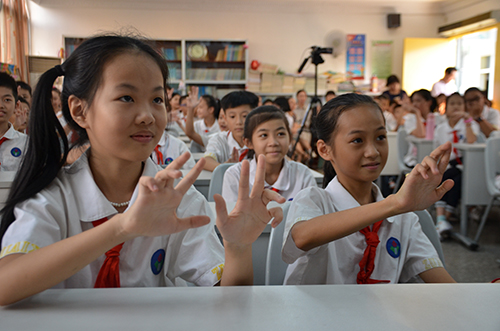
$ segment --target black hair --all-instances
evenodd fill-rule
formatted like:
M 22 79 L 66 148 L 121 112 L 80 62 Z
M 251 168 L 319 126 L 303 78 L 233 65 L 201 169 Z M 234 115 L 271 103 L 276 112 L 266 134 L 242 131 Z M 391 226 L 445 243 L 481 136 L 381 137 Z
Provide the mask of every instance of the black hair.
M 227 94 L 221 99 L 220 103 L 222 108 L 224 112 L 231 108 L 235 108 L 244 105 L 249 105 L 251 109 L 258 107 L 259 99 L 257 95 L 251 92 L 247 91 L 239 90 L 241 91 L 234 91 Z
M 273 104 L 274 104 L 280 109 L 284 112 L 288 112 L 291 111 L 288 101 L 288 98 L 284 97 L 278 97 L 274 100 Z
M 267 103 L 269 103 L 274 104 L 273 100 L 269 99 L 265 99 L 263 102 L 263 106 L 264 105 Z
M 214 111 L 213 110 L 213 115 L 216 121 L 218 119 L 220 111 L 220 104 L 219 100 L 210 95 L 206 94 L 201 97 L 206 103 L 208 107 L 209 108 L 213 107 Z
M 468 88 L 464 93 L 464 97 L 469 93 L 473 92 L 477 92 L 482 94 L 484 96 L 483 92 L 478 88 L 476 87 L 470 87 L 472 88 Z
M 102 78 L 105 65 L 121 54 L 142 54 L 147 55 L 157 63 L 162 74 L 165 85 L 168 78 L 168 68 L 165 59 L 154 49 L 143 41 L 133 37 L 113 35 L 104 35 L 91 38 L 83 42 L 69 57 L 64 63 L 46 71 L 40 78 L 34 92 L 29 124 L 30 137 L 24 158 L 12 184 L 8 199 L 2 211 L 2 221 L 0 225 L 0 241 L 9 226 L 15 221 L 14 210 L 16 205 L 32 197 L 50 184 L 54 179 L 66 161 L 69 150 L 68 141 L 64 131 L 52 108 L 51 101 L 51 92 L 53 84 L 57 77 L 64 75 L 62 98 L 62 112 L 65 119 L 71 127 L 78 133 L 79 139 L 77 145 L 81 145 L 88 140 L 87 132 L 77 124 L 71 116 L 68 104 L 68 98 L 73 95 L 91 105 L 96 93 L 102 82 Z
M 15 100 L 13 101 L 17 102 L 18 99 L 17 86 L 16 82 L 14 78 L 8 74 L 4 72 L 0 72 L 0 87 L 4 87 L 11 90 L 13 96 Z
M 446 98 L 446 106 L 448 106 L 448 103 L 451 98 L 455 96 L 457 96 L 463 99 L 461 100 L 464 100 L 464 98 L 459 92 L 455 92 L 453 93 Z
M 291 133 L 285 113 L 277 107 L 273 105 L 267 105 L 258 107 L 249 112 L 245 120 L 243 138 L 249 139 L 251 142 L 252 136 L 255 130 L 259 125 L 271 120 L 277 119 L 283 121 L 286 129 L 291 140 Z M 255 153 L 252 149 L 248 151 L 247 158 L 252 159 Z
M 394 83 L 400 83 L 400 82 L 399 78 L 395 75 L 390 75 L 387 79 L 386 86 L 388 86 Z
M 454 67 L 449 67 L 445 69 L 445 74 L 447 75 L 453 73 L 455 71 L 456 71 L 458 70 Z
M 301 89 L 296 92 L 296 96 L 297 96 L 302 92 L 306 93 L 307 96 L 307 92 L 303 89 Z
M 347 93 L 339 96 L 329 101 L 322 107 L 315 120 L 315 128 L 317 137 L 326 143 L 331 144 L 336 133 L 339 119 L 344 112 L 356 107 L 364 105 L 372 106 L 380 111 L 383 119 L 384 119 L 383 112 L 376 102 L 371 97 L 355 93 Z M 330 161 L 324 161 L 324 169 L 323 188 L 325 188 L 328 184 L 336 175 L 336 173 Z
M 23 81 L 17 81 L 16 83 L 17 87 L 21 87 L 20 88 L 28 91 L 31 97 L 32 93 L 32 89 L 30 85 Z
M 413 97 L 416 95 L 418 95 L 427 101 L 431 101 L 430 112 L 435 112 L 435 111 L 437 107 L 437 102 L 436 98 L 434 98 L 428 90 L 424 89 L 420 89 L 412 93 L 411 98 L 413 102 Z
M 179 104 L 182 104 L 182 101 L 188 97 L 187 95 L 184 95 L 180 96 L 179 100 Z
M 332 90 L 330 90 L 326 92 L 325 97 L 329 95 L 337 96 L 336 95 L 336 93 Z
M 27 100 L 24 98 L 20 96 L 18 96 L 18 101 L 21 101 L 19 102 L 24 103 L 28 105 L 29 106 L 30 106 Z
M 386 94 L 382 94 L 376 97 L 380 100 L 381 99 L 387 100 L 390 100 L 389 96 L 386 95 Z

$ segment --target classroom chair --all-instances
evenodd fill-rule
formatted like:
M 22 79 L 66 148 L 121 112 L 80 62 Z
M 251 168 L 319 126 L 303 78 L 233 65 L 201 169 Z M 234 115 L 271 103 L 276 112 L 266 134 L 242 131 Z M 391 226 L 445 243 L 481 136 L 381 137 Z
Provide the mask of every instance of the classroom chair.
M 215 193 L 216 194 L 221 194 L 224 175 L 225 171 L 231 166 L 235 164 L 233 163 L 223 163 L 216 167 L 212 173 L 208 191 L 208 197 L 207 197 L 209 202 L 214 201 L 213 197 Z
M 500 196 L 500 190 L 495 184 L 497 175 L 500 171 L 500 137 L 490 137 L 486 142 L 486 146 L 484 155 L 485 157 L 485 166 L 486 186 L 491 198 L 483 215 L 475 237 L 473 242 L 477 243 L 482 232 L 487 219 L 489 213 L 493 204 Z
M 405 178 L 402 177 L 411 172 L 412 169 L 407 166 L 404 161 L 404 157 L 407 153 L 409 148 L 409 144 L 406 139 L 408 135 L 404 129 L 400 128 L 397 132 L 397 155 L 398 165 L 400 172 L 396 181 L 396 184 L 393 191 L 393 194 L 397 192 L 400 186 L 401 181 Z
M 265 285 L 283 285 L 285 275 L 288 264 L 283 261 L 281 255 L 284 231 L 287 215 L 291 202 L 286 202 L 280 206 L 283 208 L 283 221 L 275 228 L 271 229 L 269 240 L 266 260 L 265 277 Z
M 424 233 L 432 243 L 437 252 L 439 257 L 445 267 L 444 256 L 439 236 L 436 230 L 434 221 L 430 213 L 426 210 L 422 210 L 420 211 L 415 211 L 415 213 L 419 218 L 419 222 Z
M 289 208 L 289 204 L 287 201 L 283 206 L 284 221 L 271 231 L 266 261 L 265 285 L 283 285 L 286 269 L 288 265 L 282 259 L 282 255 L 281 255 L 286 216 Z M 423 232 L 429 239 L 435 248 L 444 266 L 445 267 L 444 256 L 438 234 L 435 228 L 434 220 L 426 209 L 421 211 L 416 211 Z

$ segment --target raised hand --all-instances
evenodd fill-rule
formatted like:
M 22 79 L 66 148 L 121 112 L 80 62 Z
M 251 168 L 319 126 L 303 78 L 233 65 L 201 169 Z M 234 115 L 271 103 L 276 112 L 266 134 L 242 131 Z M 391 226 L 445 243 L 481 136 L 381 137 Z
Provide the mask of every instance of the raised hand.
M 407 176 L 401 189 L 396 193 L 396 197 L 405 211 L 422 210 L 427 208 L 434 203 L 440 200 L 444 195 L 448 191 L 452 188 L 454 184 L 453 180 L 449 179 L 441 184 L 442 177 L 447 167 L 449 161 L 452 148 L 451 143 L 448 142 L 440 146 L 430 153 L 430 155 L 425 157 L 421 163 L 416 165 L 412 171 Z
M 200 98 L 198 97 L 199 93 L 199 88 L 196 86 L 191 86 L 189 91 L 188 93 L 188 97 L 186 98 L 186 102 L 188 110 L 194 110 L 199 103 L 200 102 Z
M 238 151 L 234 146 L 230 157 L 225 163 L 238 163 L 239 161 L 239 153 Z
M 249 164 L 247 160 L 242 162 L 237 203 L 232 211 L 228 216 L 225 202 L 221 195 L 215 195 L 217 217 L 216 222 L 218 228 L 225 242 L 237 245 L 250 245 L 257 239 L 271 219 L 273 219 L 271 226 L 275 227 L 282 221 L 283 217 L 282 208 L 276 207 L 268 210 L 266 206 L 271 201 L 275 201 L 279 203 L 284 203 L 286 199 L 282 197 L 277 193 L 273 191 L 264 189 L 265 167 L 265 157 L 261 154 L 258 159 L 255 180 L 250 195 L 249 192 Z
M 203 157 L 194 167 L 174 188 L 174 180 L 183 176 L 180 170 L 189 157 L 188 151 L 177 158 L 163 170 L 157 173 L 155 177 L 141 177 L 139 181 L 139 192 L 138 197 L 129 210 L 123 214 L 126 217 L 123 223 L 123 231 L 131 236 L 157 236 L 170 234 L 182 231 L 191 228 L 199 227 L 207 224 L 211 221 L 208 216 L 194 216 L 186 218 L 178 218 L 176 211 L 184 195 L 197 178 L 203 168 L 204 162 Z

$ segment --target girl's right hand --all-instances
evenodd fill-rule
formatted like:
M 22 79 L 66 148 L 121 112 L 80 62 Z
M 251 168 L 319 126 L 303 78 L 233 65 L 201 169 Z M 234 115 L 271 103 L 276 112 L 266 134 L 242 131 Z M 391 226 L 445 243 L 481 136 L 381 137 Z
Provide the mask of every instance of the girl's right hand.
M 204 158 L 200 159 L 195 166 L 174 188 L 174 180 L 183 176 L 180 170 L 189 157 L 189 152 L 186 152 L 177 158 L 163 170 L 157 173 L 155 177 L 141 177 L 139 181 L 139 191 L 137 199 L 128 211 L 123 214 L 122 230 L 125 236 L 129 239 L 139 236 L 160 236 L 180 232 L 187 229 L 199 227 L 208 224 L 211 219 L 207 216 L 194 216 L 186 218 L 178 218 L 176 211 L 184 195 L 197 178 L 203 168 L 205 162 Z
M 408 174 L 400 190 L 396 193 L 395 197 L 398 205 L 401 209 L 401 213 L 425 209 L 439 200 L 452 188 L 454 184 L 453 180 L 449 179 L 441 183 L 443 175 L 447 167 L 450 157 L 452 146 L 450 141 L 440 146 L 430 153 L 430 155 L 425 157 L 421 163 L 416 165 L 412 171 Z

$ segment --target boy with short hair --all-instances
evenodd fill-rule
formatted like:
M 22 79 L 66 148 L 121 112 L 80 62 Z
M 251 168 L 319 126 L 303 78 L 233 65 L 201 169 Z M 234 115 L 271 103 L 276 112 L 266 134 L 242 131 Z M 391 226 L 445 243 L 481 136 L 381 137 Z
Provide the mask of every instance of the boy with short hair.
M 23 81 L 18 81 L 16 82 L 17 86 L 17 92 L 18 96 L 22 97 L 25 99 L 29 106 L 31 106 L 32 100 L 32 90 L 30 85 Z
M 204 168 L 206 170 L 213 171 L 219 164 L 227 162 L 234 163 L 243 160 L 249 149 L 243 144 L 243 136 L 245 119 L 248 113 L 254 108 L 258 106 L 259 99 L 254 93 L 246 91 L 234 91 L 223 97 L 221 101 L 221 107 L 225 117 L 229 131 L 227 132 L 220 132 L 213 135 L 208 142 L 204 156 L 206 161 Z
M 0 72 L 0 148 L 0 171 L 17 171 L 23 156 L 24 156 L 27 139 L 26 135 L 15 130 L 13 125 L 9 121 L 15 110 L 18 97 L 17 90 L 17 86 L 15 80 L 11 76 L 4 72 Z

